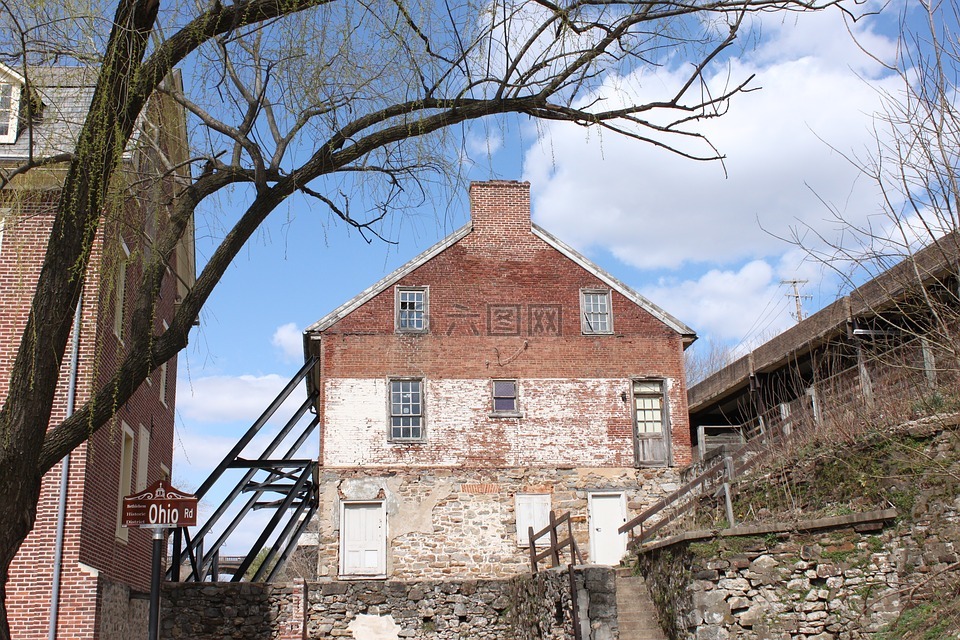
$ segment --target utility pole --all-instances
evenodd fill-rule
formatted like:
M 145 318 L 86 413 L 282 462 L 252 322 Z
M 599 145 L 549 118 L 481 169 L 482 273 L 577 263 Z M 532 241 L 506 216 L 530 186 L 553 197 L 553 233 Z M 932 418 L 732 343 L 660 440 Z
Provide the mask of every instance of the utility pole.
M 791 296 L 795 299 L 796 309 L 796 318 L 799 323 L 803 320 L 802 303 L 802 299 L 812 300 L 812 296 L 808 295 L 801 295 L 799 289 L 799 285 L 808 283 L 808 280 L 782 280 L 781 285 L 790 285 L 792 288 L 792 293 L 784 294 L 787 296 Z

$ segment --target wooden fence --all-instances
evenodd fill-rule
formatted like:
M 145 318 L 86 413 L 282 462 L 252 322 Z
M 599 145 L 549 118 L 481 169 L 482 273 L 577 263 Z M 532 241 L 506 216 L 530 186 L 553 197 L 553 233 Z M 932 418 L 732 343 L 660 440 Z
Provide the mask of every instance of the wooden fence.
M 796 429 L 786 432 L 778 426 L 732 450 L 723 447 L 714 450 L 702 461 L 707 468 L 690 481 L 659 501 L 619 528 L 618 532 L 634 535 L 631 545 L 640 544 L 649 539 L 656 533 L 683 516 L 695 506 L 699 496 L 711 493 L 724 496 L 728 526 L 732 527 L 736 525 L 732 509 L 731 485 L 734 480 L 781 449 L 778 445 L 802 430 Z M 657 515 L 662 516 L 651 524 L 646 523 Z M 638 535 L 633 534 L 633 530 L 639 527 L 640 531 Z
M 585 564 L 572 532 L 572 522 L 569 511 L 558 517 L 552 509 L 549 513 L 549 525 L 536 533 L 532 527 L 528 527 L 528 536 L 531 570 L 534 575 L 538 572 L 538 565 L 540 561 L 550 558 L 552 567 L 558 567 L 561 563 L 561 554 L 565 548 L 569 548 L 569 555 L 568 572 L 571 606 L 571 618 L 573 626 L 575 640 L 581 640 L 581 631 L 579 619 L 578 594 L 573 566 Z M 537 552 L 537 542 L 542 539 L 547 541 L 546 547 L 542 552 Z M 562 532 L 566 537 L 561 539 Z
M 529 551 L 532 573 L 537 573 L 539 561 L 550 558 L 552 568 L 560 565 L 561 552 L 569 547 L 570 560 L 568 564 L 572 566 L 584 563 L 572 531 L 572 523 L 569 511 L 558 517 L 552 509 L 549 513 L 550 524 L 542 530 L 535 532 L 532 527 L 528 527 Z M 541 540 L 547 541 L 546 547 L 543 551 L 537 552 L 537 543 Z M 562 532 L 566 537 L 560 538 Z

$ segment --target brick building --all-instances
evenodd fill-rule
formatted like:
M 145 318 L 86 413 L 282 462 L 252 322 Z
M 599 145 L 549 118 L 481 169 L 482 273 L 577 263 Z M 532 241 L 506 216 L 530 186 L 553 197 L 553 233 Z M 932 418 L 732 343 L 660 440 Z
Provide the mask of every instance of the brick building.
M 115 418 L 45 476 L 36 524 L 15 558 L 6 591 L 12 636 L 22 640 L 56 637 L 67 639 L 126 638 L 141 635 L 130 628 L 142 616 L 144 630 L 147 602 L 134 596 L 150 589 L 151 532 L 119 527 L 120 498 L 169 475 L 172 455 L 176 360 L 160 365 Z M 113 200 L 101 223 L 85 278 L 78 322 L 69 341 L 51 421 L 56 424 L 91 397 L 91 392 L 109 378 L 123 354 L 135 289 L 144 260 L 150 257 L 154 238 L 164 225 L 177 182 L 189 177 L 165 169 L 185 165 L 186 137 L 183 111 L 159 99 L 145 109 L 136 137 L 126 153 L 116 187 L 123 196 Z M 60 164 L 22 174 L 0 194 L 0 403 L 5 400 L 12 366 L 46 248 L 66 168 Z M 0 65 L 0 164 L 7 168 L 21 165 L 31 152 L 35 159 L 71 151 L 93 94 L 95 75 L 83 68 L 31 68 L 29 82 L 13 70 Z M 192 231 L 179 248 L 162 286 L 155 322 L 157 332 L 171 316 L 177 300 L 194 278 Z M 32 100 L 34 119 L 27 122 L 25 103 Z M 58 542 L 58 522 L 62 522 L 62 540 Z
M 319 392 L 317 406 L 321 427 L 319 520 L 316 539 L 320 579 L 470 577 L 508 576 L 527 569 L 526 527 L 542 528 L 551 509 L 572 512 L 579 545 L 590 562 L 616 564 L 622 556 L 627 539 L 617 533 L 618 526 L 676 486 L 679 470 L 691 461 L 682 350 L 696 338 L 690 329 L 530 221 L 529 183 L 498 181 L 472 184 L 470 223 L 305 330 L 305 353 L 320 360 L 308 384 Z

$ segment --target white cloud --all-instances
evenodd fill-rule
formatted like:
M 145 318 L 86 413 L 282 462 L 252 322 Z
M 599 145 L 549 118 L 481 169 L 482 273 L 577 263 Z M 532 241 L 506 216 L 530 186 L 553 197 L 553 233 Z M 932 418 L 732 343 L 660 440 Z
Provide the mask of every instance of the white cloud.
M 279 349 L 285 362 L 301 362 L 303 359 L 303 337 L 302 332 L 295 323 L 291 322 L 278 327 L 274 333 L 271 340 L 272 345 Z
M 700 163 L 612 134 L 585 133 L 583 127 L 540 123 L 540 139 L 526 152 L 524 172 L 532 186 L 536 221 L 582 250 L 605 248 L 623 262 L 637 267 L 675 269 L 693 264 L 736 265 L 746 259 L 773 258 L 788 248 L 771 234 L 789 237 L 792 227 L 810 225 L 830 237 L 837 233 L 824 200 L 855 221 L 876 211 L 876 192 L 838 151 L 863 150 L 873 141 L 869 115 L 879 108 L 878 92 L 856 75 L 876 73 L 876 65 L 856 50 L 836 12 L 794 25 L 779 23 L 769 26 L 761 48 L 747 51 L 709 79 L 713 86 L 756 73 L 755 85 L 763 88 L 734 98 L 729 114 L 697 125 L 727 158 L 725 164 L 729 177 L 725 179 L 719 162 Z M 684 80 L 681 72 L 664 70 L 655 77 L 639 75 L 609 80 L 613 102 L 623 101 L 625 92 L 650 98 L 653 86 L 677 87 Z M 887 43 L 872 33 L 870 42 Z
M 242 421 L 252 424 L 278 395 L 289 379 L 275 373 L 261 376 L 248 375 L 232 376 L 209 376 L 187 380 L 183 378 L 178 380 L 177 399 L 177 411 L 187 421 L 215 424 Z M 294 393 L 277 412 L 275 420 L 284 420 L 293 414 L 295 405 L 302 402 L 302 393 Z
M 768 338 L 794 323 L 789 313 L 794 307 L 788 299 L 773 266 L 762 260 L 756 260 L 748 263 L 738 270 L 710 270 L 695 280 L 663 282 L 653 287 L 645 288 L 642 293 L 695 329 L 702 336 L 708 336 L 717 341 L 754 345 L 759 338 Z

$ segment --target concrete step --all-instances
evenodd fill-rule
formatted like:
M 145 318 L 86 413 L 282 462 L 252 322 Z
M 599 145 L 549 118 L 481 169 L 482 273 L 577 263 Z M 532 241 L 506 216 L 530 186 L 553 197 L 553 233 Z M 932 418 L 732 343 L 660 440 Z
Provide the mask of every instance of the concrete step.
M 666 640 L 666 636 L 658 624 L 656 609 L 642 576 L 632 576 L 626 571 L 617 571 L 617 612 L 620 640 Z

